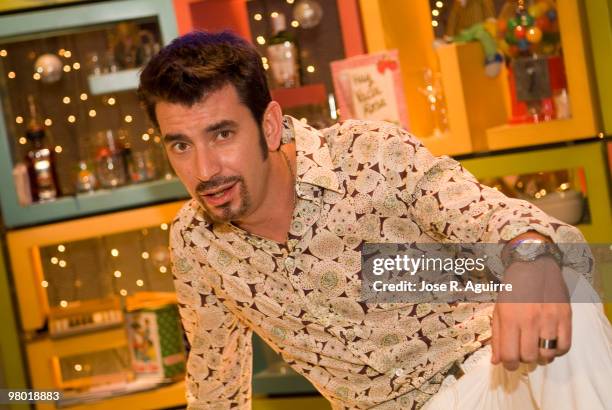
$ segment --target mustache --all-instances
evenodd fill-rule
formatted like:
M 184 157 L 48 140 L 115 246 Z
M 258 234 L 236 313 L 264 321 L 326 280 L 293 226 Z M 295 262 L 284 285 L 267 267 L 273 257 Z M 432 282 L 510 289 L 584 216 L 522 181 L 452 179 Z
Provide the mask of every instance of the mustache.
M 202 193 L 216 188 L 225 185 L 236 182 L 242 182 L 243 178 L 239 176 L 229 176 L 231 177 L 223 176 L 219 176 L 207 181 L 202 181 L 197 185 L 195 190 L 197 194 L 201 195 Z

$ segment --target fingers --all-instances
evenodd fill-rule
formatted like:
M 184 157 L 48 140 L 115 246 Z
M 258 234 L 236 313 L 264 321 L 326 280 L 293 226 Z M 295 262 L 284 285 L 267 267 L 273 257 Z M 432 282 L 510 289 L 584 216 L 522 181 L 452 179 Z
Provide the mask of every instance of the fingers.
M 557 330 L 557 335 L 558 341 L 557 345 L 556 356 L 561 356 L 567 353 L 571 346 L 571 337 L 572 333 L 571 318 L 572 313 L 571 310 L 571 305 L 567 304 L 563 304 L 561 308 L 563 313 L 561 315 L 561 319 L 559 322 Z
M 546 340 L 557 340 L 557 346 L 558 344 L 558 330 L 559 324 L 558 313 L 556 304 L 543 304 L 541 310 L 541 314 L 539 338 Z M 556 356 L 556 349 L 539 348 L 539 355 L 542 362 L 547 363 L 551 362 Z
M 500 330 L 500 342 L 499 356 L 501 361 L 506 369 L 512 371 L 517 369 L 520 363 L 519 360 L 520 334 L 519 327 L 513 321 L 509 323 L 501 323 Z
M 521 362 L 531 364 L 536 363 L 545 364 L 551 362 L 555 357 L 567 353 L 571 344 L 571 307 L 569 303 L 569 294 L 560 269 L 555 262 L 547 258 L 539 258 L 535 261 L 522 263 L 517 262 L 510 265 L 506 271 L 505 280 L 513 285 L 512 295 L 500 294 L 495 307 L 492 324 L 492 343 L 493 353 L 491 361 L 494 364 L 502 363 L 506 369 L 512 371 L 517 369 Z M 539 348 L 539 339 L 557 341 L 554 349 Z M 508 301 L 518 303 L 503 303 Z
M 538 330 L 537 326 L 538 318 L 534 316 L 526 319 L 531 326 L 524 326 L 520 328 L 520 361 L 523 363 L 533 363 L 537 361 L 539 353 L 538 342 Z
M 492 319 L 492 357 L 491 364 L 500 364 L 500 358 L 499 354 L 500 348 L 500 324 L 499 315 L 496 308 Z
M 537 363 L 543 365 L 551 362 L 555 357 L 563 355 L 569 351 L 571 344 L 571 305 L 567 303 L 544 303 L 540 304 L 502 303 L 498 302 L 493 313 L 492 324 L 492 353 L 491 364 L 497 364 L 502 363 L 506 369 L 512 371 L 517 369 L 521 363 Z M 556 348 L 540 348 L 539 343 L 540 339 L 556 341 Z

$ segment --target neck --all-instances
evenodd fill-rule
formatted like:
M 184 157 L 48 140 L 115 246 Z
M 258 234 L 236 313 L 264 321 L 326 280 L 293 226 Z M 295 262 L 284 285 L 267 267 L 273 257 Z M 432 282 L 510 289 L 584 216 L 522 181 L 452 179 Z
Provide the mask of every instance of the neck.
M 279 243 L 286 243 L 295 205 L 295 177 L 296 173 L 295 154 L 295 146 L 291 144 L 284 144 L 281 148 L 289 160 L 291 171 L 281 151 L 270 153 L 271 166 L 268 187 L 264 200 L 257 210 L 243 220 L 237 221 L 236 225 L 252 234 L 269 239 Z

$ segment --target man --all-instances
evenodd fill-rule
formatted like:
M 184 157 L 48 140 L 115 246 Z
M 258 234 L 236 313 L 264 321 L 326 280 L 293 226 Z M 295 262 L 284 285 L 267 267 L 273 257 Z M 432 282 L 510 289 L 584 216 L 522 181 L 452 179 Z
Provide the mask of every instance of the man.
M 551 219 L 528 203 L 507 198 L 495 190 L 482 186 L 455 161 L 447 157 L 435 158 L 415 138 L 391 124 L 380 122 L 348 121 L 319 132 L 290 117 L 283 117 L 278 103 L 271 101 L 259 55 L 249 43 L 229 33 L 190 33 L 164 48 L 143 70 L 139 92 L 150 117 L 162 133 L 169 160 L 193 199 L 182 208 L 172 226 L 171 243 L 176 288 L 183 324 L 191 346 L 188 364 L 187 397 L 190 408 L 251 408 L 251 335 L 254 330 L 337 408 L 417 408 L 443 400 L 439 406 L 449 405 L 448 392 L 463 385 L 483 364 L 471 353 L 493 346 L 485 361 L 491 360 L 504 377 L 524 363 L 545 363 L 568 352 L 571 342 L 571 309 L 569 303 L 508 303 L 370 304 L 360 301 L 360 249 L 364 243 L 471 242 L 508 243 L 504 251 L 506 281 L 529 282 L 563 293 L 558 256 L 548 250 L 525 262 L 513 252 L 517 243 L 528 240 L 532 242 L 577 242 L 582 238 L 576 229 Z M 589 347 L 601 357 L 583 362 L 595 376 L 612 366 L 601 325 L 591 338 L 600 342 Z M 470 357 L 478 366 L 451 386 L 441 389 L 442 382 L 449 384 L 451 368 Z M 590 399 L 589 408 L 604 407 L 603 395 Z M 534 386 L 526 384 L 511 397 L 524 397 Z M 563 397 L 582 400 L 585 396 L 569 390 Z M 539 385 L 545 390 L 552 381 L 545 377 Z M 509 402 L 502 393 L 499 406 Z M 596 384 L 595 391 L 607 390 Z

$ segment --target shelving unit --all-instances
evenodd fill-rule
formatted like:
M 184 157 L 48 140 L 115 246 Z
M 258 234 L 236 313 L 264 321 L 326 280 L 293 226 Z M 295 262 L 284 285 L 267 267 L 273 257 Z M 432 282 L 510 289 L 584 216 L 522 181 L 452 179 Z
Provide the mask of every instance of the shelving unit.
M 607 166 L 605 146 L 601 141 L 580 143 L 570 147 L 534 149 L 522 152 L 490 155 L 486 157 L 460 160 L 461 164 L 478 178 L 493 177 L 569 169 L 581 168 L 585 175 L 588 205 L 591 221 L 587 224 L 581 224 L 577 226 L 590 243 L 601 243 L 612 242 L 612 217 L 609 206 L 610 188 L 607 183 Z
M 557 0 L 562 45 L 571 109 L 571 118 L 564 120 L 556 120 L 534 124 L 506 125 L 509 113 L 507 73 L 504 69 L 496 79 L 485 78 L 482 63 L 484 59 L 478 43 L 462 45 L 444 45 L 435 52 L 433 47 L 434 37 L 431 25 L 431 11 L 427 1 L 406 3 L 399 0 L 360 0 L 369 52 L 398 48 L 403 74 L 404 85 L 412 132 L 421 138 L 434 153 L 453 155 L 515 148 L 592 138 L 598 134 L 597 109 L 589 75 L 589 57 L 586 51 L 587 40 L 582 33 L 587 29 L 579 3 L 574 0 Z M 426 100 L 418 90 L 423 85 L 422 72 L 425 67 L 441 71 L 449 118 L 449 132 L 441 137 L 434 138 L 429 137 L 432 125 Z M 610 23 L 605 24 L 599 16 L 596 31 L 602 35 L 608 32 Z M 605 56 L 600 56 L 600 72 L 604 71 Z M 599 11 L 604 11 L 604 2 L 597 2 Z M 604 50 L 605 40 L 600 42 L 599 50 Z M 406 21 L 411 21 L 410 30 L 406 30 Z M 602 85 L 608 80 L 603 78 Z
M 569 141 L 595 137 L 598 132 L 597 117 L 595 99 L 589 77 L 588 56 L 586 51 L 587 43 L 584 34 L 586 30 L 586 22 L 581 18 L 582 12 L 578 1 L 573 0 L 557 0 L 560 31 L 571 111 L 571 118 L 564 120 L 554 120 L 536 124 L 504 125 L 487 129 L 487 146 L 492 150 L 531 146 L 561 141 Z
M 9 229 L 89 215 L 186 197 L 187 193 L 177 179 L 162 180 L 126 186 L 110 190 L 102 190 L 89 194 L 58 198 L 52 201 L 21 206 L 18 200 L 12 173 L 14 162 L 11 156 L 11 149 L 8 139 L 17 137 L 9 133 L 10 127 L 4 121 L 3 109 L 0 104 L 0 175 L 0 203 L 5 224 Z M 34 30 L 38 32 L 67 30 L 100 25 L 132 19 L 153 17 L 157 19 L 163 43 L 167 44 L 178 35 L 177 27 L 171 0 L 115 0 L 90 4 L 83 4 L 60 8 L 0 16 L 0 42 L 20 36 L 28 35 Z M 94 91 L 100 93 L 130 89 L 135 90 L 138 84 L 138 68 L 99 76 L 90 81 Z

